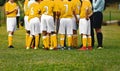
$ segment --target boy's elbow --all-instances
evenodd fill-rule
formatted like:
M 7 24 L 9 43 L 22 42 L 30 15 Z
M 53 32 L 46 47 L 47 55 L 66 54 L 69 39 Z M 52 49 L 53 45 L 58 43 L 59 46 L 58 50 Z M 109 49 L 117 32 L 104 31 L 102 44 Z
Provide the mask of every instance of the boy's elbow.
M 6 15 L 10 14 L 8 13 L 10 12 L 5 12 Z

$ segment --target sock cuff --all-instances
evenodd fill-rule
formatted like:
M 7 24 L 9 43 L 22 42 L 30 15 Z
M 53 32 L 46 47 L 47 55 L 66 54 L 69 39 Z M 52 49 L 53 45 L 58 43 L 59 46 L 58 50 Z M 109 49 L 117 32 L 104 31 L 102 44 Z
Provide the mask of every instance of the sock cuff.
M 87 36 L 85 35 L 83 35 L 83 38 L 87 38 Z
M 91 36 L 88 36 L 88 38 L 91 38 Z
M 98 38 L 99 37 L 102 37 L 103 36 L 101 32 L 99 33 L 97 33 Z
M 72 35 L 75 36 L 79 36 L 76 34 Z
M 67 37 L 72 37 L 72 35 L 67 35 Z
M 56 34 L 52 34 L 54 35 L 50 35 L 52 36 L 56 36 Z
M 14 36 L 11 34 L 7 35 L 10 36 Z
M 64 38 L 60 38 L 60 40 L 64 40 Z
M 26 33 L 26 35 L 31 35 L 27 33 Z
M 47 37 L 45 36 L 41 37 L 44 39 Z
M 38 36 L 40 35 L 35 35 L 35 37 Z
M 31 34 L 30 37 L 33 37 Z
M 49 35 L 46 35 L 46 37 L 49 37 Z
M 98 33 L 97 34 L 97 35 L 101 35 L 103 33 L 100 32 Z

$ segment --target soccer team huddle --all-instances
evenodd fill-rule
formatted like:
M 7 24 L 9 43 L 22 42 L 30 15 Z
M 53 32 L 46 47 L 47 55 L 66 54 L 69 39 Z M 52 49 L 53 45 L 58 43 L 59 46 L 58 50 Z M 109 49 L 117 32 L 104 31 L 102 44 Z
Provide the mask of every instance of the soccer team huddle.
M 35 42 L 34 49 L 38 49 L 40 44 L 40 37 L 42 37 L 42 44 L 44 49 L 55 50 L 53 49 L 58 49 L 58 45 L 60 45 L 59 48 L 63 50 L 65 49 L 65 43 L 66 43 L 65 39 L 67 39 L 67 49 L 69 50 L 73 48 L 78 47 L 78 36 L 77 31 L 79 31 L 79 33 L 82 37 L 82 45 L 83 43 L 82 49 L 80 47 L 80 50 L 83 50 L 83 48 L 85 48 L 89 50 L 92 50 L 91 36 L 90 21 L 89 17 L 92 15 L 92 6 L 89 0 L 82 0 L 82 4 L 80 0 L 25 0 L 24 5 L 24 14 L 25 14 L 24 18 L 26 33 L 26 49 L 30 49 L 34 37 Z M 16 16 L 18 7 L 14 0 L 9 0 L 5 5 L 5 9 L 7 17 L 7 30 L 9 34 L 8 35 L 8 44 L 9 48 L 13 48 L 12 42 L 13 36 L 14 30 L 15 32 L 16 20 Z M 58 37 L 58 33 L 59 35 L 59 40 Z

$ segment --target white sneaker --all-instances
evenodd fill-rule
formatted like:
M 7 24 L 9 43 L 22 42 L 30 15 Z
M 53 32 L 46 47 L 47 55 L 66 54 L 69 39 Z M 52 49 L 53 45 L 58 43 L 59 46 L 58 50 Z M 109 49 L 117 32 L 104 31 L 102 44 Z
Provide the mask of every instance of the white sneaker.
M 62 47 L 59 49 L 64 50 L 65 50 L 66 47 Z
M 51 50 L 53 50 L 53 47 L 48 48 Z
M 68 47 L 68 50 L 71 50 L 71 47 Z
M 59 45 L 56 47 L 59 49 L 62 47 Z
M 103 47 L 99 47 L 96 49 L 103 49 Z
M 35 48 L 35 50 L 39 48 L 35 47 L 34 50 Z
M 26 48 L 27 50 L 31 48 L 29 47 Z

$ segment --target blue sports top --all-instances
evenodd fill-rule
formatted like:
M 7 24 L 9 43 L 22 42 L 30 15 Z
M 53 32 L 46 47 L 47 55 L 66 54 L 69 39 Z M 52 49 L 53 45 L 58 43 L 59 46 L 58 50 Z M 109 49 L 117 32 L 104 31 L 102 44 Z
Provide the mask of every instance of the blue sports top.
M 92 0 L 93 10 L 93 12 L 99 12 L 97 11 L 102 12 L 104 10 L 105 2 L 104 0 Z

